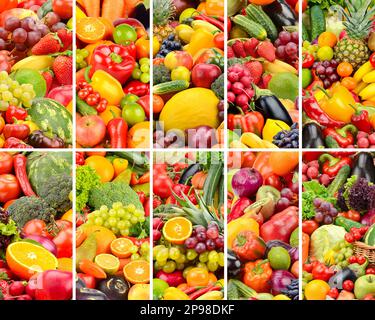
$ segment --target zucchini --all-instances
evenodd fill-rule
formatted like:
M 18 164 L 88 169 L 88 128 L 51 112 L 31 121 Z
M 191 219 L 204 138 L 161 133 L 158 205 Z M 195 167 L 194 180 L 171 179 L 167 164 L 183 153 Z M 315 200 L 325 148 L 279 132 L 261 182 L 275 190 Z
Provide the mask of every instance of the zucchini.
M 166 94 L 181 91 L 186 89 L 189 88 L 190 83 L 188 81 L 184 80 L 174 80 L 172 81 L 166 82 L 158 84 L 153 86 L 153 93 L 156 94 Z
M 219 183 L 219 191 L 218 189 L 219 195 L 218 208 L 220 209 L 221 206 L 224 205 L 224 175 L 222 175 Z
M 361 223 L 354 221 L 350 219 L 345 218 L 345 217 L 340 216 L 336 218 L 334 223 L 335 225 L 343 227 L 347 232 L 350 232 L 350 229 L 354 227 L 355 228 L 359 228 L 363 226 Z
M 350 174 L 351 170 L 350 166 L 348 165 L 344 165 L 339 171 L 334 179 L 328 187 L 327 190 L 328 194 L 332 196 L 345 184 Z
M 207 177 L 204 184 L 203 189 L 203 199 L 207 206 L 211 206 L 213 205 L 215 193 L 219 184 L 221 178 L 223 174 L 223 164 L 224 163 L 221 162 L 217 163 L 212 163 L 208 171 Z
M 314 5 L 314 6 L 310 8 L 311 31 L 311 40 L 315 40 L 318 36 L 326 30 L 326 25 L 325 16 L 323 11 L 320 7 L 319 5 Z
M 311 41 L 310 36 L 310 35 L 309 31 L 304 23 L 302 23 L 302 40 L 305 41 L 309 41 L 309 42 Z
M 236 24 L 247 33 L 252 37 L 256 38 L 259 40 L 265 40 L 267 37 L 267 32 L 265 28 L 259 24 L 254 21 L 250 20 L 248 17 L 241 15 L 236 15 L 233 19 L 234 23 Z
M 76 100 L 77 112 L 81 114 L 82 116 L 93 115 L 97 115 L 97 110 L 91 106 L 77 96 L 76 95 Z
M 247 6 L 246 10 L 246 14 L 254 21 L 258 23 L 264 28 L 266 29 L 268 37 L 273 41 L 275 41 L 278 37 L 278 33 L 277 29 L 275 25 L 267 14 L 263 11 L 261 7 L 253 4 L 251 4 Z

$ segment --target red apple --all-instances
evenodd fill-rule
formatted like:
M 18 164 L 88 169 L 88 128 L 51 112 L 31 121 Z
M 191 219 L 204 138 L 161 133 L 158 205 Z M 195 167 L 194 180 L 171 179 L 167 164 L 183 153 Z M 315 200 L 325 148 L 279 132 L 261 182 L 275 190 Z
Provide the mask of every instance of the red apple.
M 100 143 L 104 139 L 106 132 L 106 126 L 102 118 L 96 115 L 92 115 L 88 116 L 84 116 L 77 120 L 76 125 L 76 135 L 78 144 L 84 147 L 93 147 Z
M 200 63 L 193 67 L 192 72 L 192 80 L 193 84 L 197 87 L 210 88 L 212 83 L 222 74 L 221 70 L 217 65 L 211 64 Z

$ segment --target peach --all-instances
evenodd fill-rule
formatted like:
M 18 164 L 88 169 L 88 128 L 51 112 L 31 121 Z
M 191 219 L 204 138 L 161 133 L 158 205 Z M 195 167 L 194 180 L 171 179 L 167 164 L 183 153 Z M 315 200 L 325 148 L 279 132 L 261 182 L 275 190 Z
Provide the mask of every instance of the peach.
M 191 55 L 188 52 L 184 51 L 173 51 L 168 53 L 164 60 L 164 64 L 168 69 L 172 70 L 179 66 L 183 66 L 190 70 L 192 69 L 193 65 L 193 59 Z
M 149 300 L 150 298 L 150 285 L 148 284 L 134 284 L 130 289 L 128 293 L 128 300 Z

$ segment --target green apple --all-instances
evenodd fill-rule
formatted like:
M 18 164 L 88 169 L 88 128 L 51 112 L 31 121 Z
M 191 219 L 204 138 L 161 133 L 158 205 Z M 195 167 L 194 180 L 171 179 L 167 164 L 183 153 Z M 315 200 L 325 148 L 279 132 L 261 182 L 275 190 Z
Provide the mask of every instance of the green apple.
M 365 275 L 360 277 L 355 281 L 354 292 L 354 293 L 357 299 L 363 299 L 366 295 L 371 293 L 375 293 L 375 275 Z

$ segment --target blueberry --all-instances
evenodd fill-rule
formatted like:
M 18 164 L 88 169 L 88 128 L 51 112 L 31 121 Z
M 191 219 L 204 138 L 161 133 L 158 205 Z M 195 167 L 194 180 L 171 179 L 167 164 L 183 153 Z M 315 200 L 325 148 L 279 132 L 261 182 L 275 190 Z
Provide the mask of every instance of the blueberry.
M 174 34 L 170 34 L 167 39 L 170 40 L 174 40 L 175 39 L 175 35 Z

